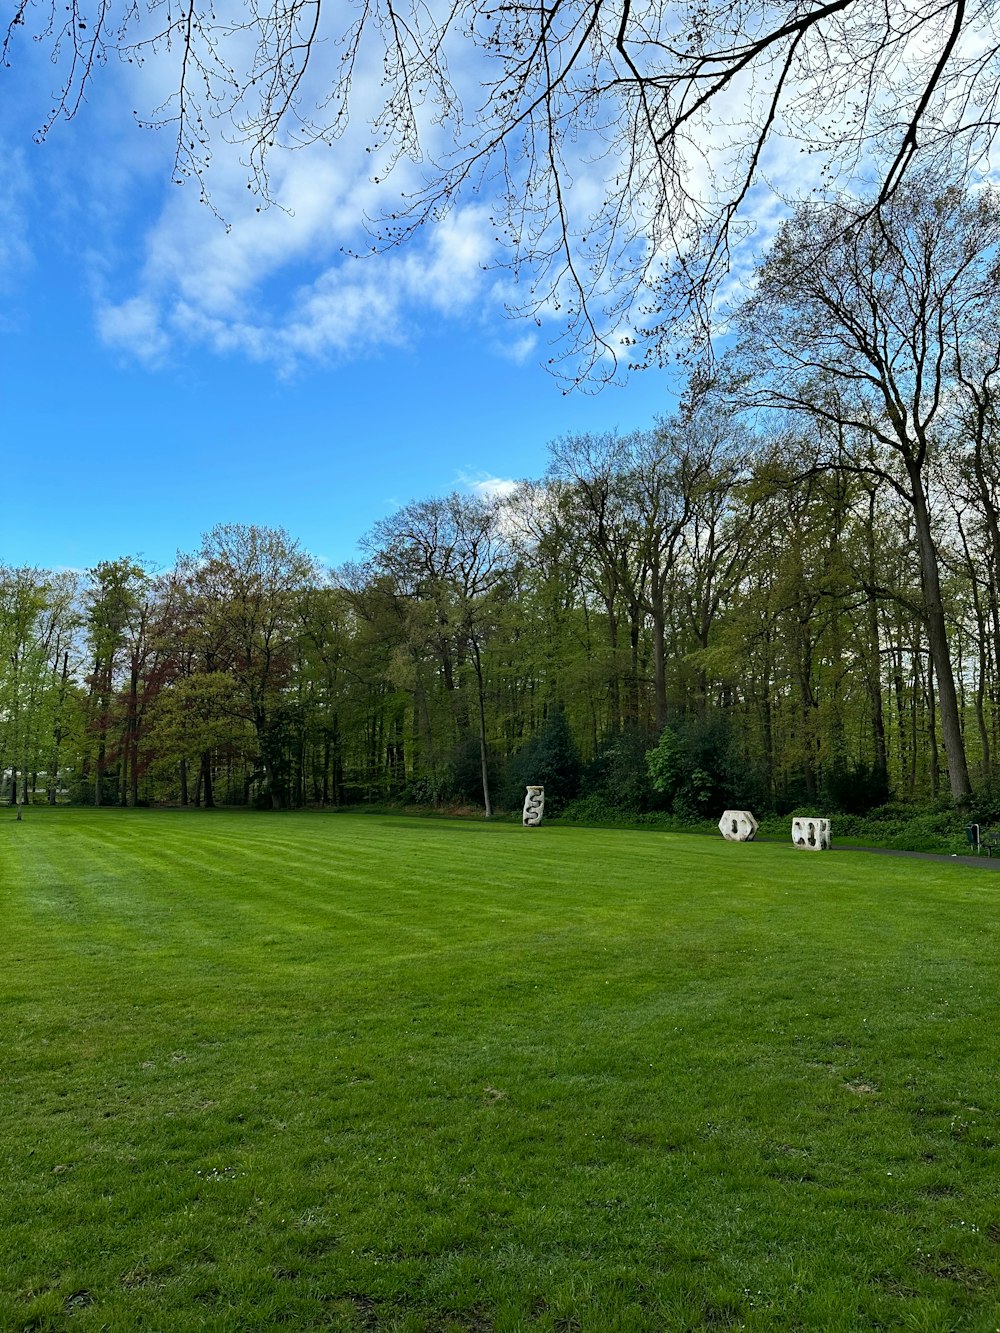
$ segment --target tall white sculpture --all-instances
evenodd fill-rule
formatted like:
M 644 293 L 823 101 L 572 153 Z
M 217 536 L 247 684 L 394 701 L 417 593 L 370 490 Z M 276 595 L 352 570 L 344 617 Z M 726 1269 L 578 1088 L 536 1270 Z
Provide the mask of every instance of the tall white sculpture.
M 743 842 L 753 840 L 758 828 L 758 824 L 752 813 L 746 810 L 725 810 L 721 818 L 718 826 L 722 835 L 726 840 Z
M 535 786 L 529 785 L 526 789 L 526 796 L 524 804 L 522 821 L 524 826 L 537 826 L 541 822 L 544 809 L 544 786 Z
M 831 846 L 831 827 L 829 819 L 809 817 L 805 818 L 792 818 L 792 843 L 797 847 L 809 850 L 829 850 Z

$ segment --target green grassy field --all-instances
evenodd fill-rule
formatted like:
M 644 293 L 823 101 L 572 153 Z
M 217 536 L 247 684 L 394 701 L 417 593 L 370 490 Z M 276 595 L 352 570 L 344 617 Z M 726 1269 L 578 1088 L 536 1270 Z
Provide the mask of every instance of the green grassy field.
M 0 1327 L 4 1330 L 239 1330 L 329 1328 L 360 1333 L 617 1333 L 624 1330 L 983 1330 L 1000 1328 L 1000 877 L 974 867 L 718 841 L 670 834 L 329 815 L 30 810 L 23 823 L 0 817 Z

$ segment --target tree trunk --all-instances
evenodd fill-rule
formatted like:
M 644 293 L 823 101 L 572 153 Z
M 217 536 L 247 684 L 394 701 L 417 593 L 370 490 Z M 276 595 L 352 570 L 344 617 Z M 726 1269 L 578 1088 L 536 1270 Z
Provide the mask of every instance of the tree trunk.
M 477 682 L 480 761 L 485 813 L 487 819 L 492 818 L 492 810 L 488 771 L 488 757 L 486 736 L 484 688 L 481 657 L 477 643 L 473 645 L 473 661 Z
M 942 736 L 946 753 L 951 794 L 956 802 L 965 803 L 972 794 L 954 676 L 951 659 L 940 581 L 938 555 L 932 537 L 929 513 L 919 469 L 914 464 L 909 466 L 914 518 L 919 550 L 928 642 L 938 684 L 938 703 Z
M 939 770 L 938 743 L 936 723 L 935 690 L 933 662 L 929 657 L 927 667 L 928 740 L 929 785 L 931 797 L 936 800 L 939 790 Z
M 874 598 L 870 598 L 867 606 L 869 662 L 866 670 L 873 736 L 874 766 L 876 774 L 883 778 L 888 778 L 888 759 L 880 663 L 881 659 L 877 604 Z
M 654 696 L 654 717 L 656 733 L 660 734 L 666 725 L 667 715 L 665 625 L 665 616 L 662 602 L 655 597 L 652 615 L 653 637 Z

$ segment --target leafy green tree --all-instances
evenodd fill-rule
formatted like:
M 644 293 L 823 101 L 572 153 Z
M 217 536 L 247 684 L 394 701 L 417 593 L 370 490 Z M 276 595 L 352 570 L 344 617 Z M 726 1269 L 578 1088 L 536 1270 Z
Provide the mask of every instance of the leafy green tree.
M 232 717 L 248 722 L 253 728 L 266 798 L 275 809 L 289 801 L 289 776 L 283 723 L 287 692 L 294 672 L 302 597 L 318 577 L 315 564 L 283 530 L 252 525 L 217 525 L 205 536 L 196 558 L 185 563 L 192 608 L 208 667 L 226 673 L 234 683 L 230 706 Z
M 371 553 L 370 565 L 376 586 L 382 586 L 397 612 L 414 675 L 414 688 L 422 691 L 425 710 L 429 692 L 424 665 L 428 651 L 434 655 L 460 750 L 469 731 L 475 731 L 479 749 L 481 786 L 487 818 L 492 813 L 484 656 L 511 585 L 512 553 L 500 527 L 496 504 L 454 493 L 444 498 L 413 503 L 377 525 L 367 542 Z
M 88 572 L 84 596 L 89 664 L 88 729 L 92 740 L 88 762 L 92 764 L 93 803 L 99 806 L 124 795 L 122 760 L 128 754 L 123 733 L 132 725 L 127 706 L 123 706 L 118 692 L 136 643 L 142 636 L 140 625 L 145 613 L 149 575 L 142 565 L 129 558 L 101 562 Z

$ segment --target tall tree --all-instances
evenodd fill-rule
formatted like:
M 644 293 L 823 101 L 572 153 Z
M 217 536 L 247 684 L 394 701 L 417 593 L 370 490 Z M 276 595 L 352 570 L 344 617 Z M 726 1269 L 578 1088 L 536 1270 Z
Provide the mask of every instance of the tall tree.
M 934 667 L 952 796 L 963 801 L 971 791 L 949 639 L 929 478 L 936 452 L 947 445 L 946 406 L 967 391 L 958 372 L 962 347 L 994 338 L 1000 319 L 1000 290 L 996 278 L 996 249 L 1000 236 L 1000 205 L 992 190 L 971 197 L 960 188 L 927 177 L 913 189 L 897 193 L 876 217 L 846 205 L 802 208 L 784 227 L 760 270 L 755 292 L 741 309 L 742 354 L 759 402 L 830 424 L 836 450 L 823 465 L 872 477 L 896 490 L 912 516 L 920 564 L 923 616 Z
M 128 645 L 135 618 L 144 604 L 148 574 L 140 564 L 128 557 L 100 563 L 89 571 L 84 596 L 86 608 L 86 628 L 90 665 L 88 677 L 89 693 L 88 711 L 89 729 L 93 742 L 93 800 L 95 805 L 105 804 L 109 794 L 105 786 L 109 770 L 113 768 L 117 782 L 121 786 L 123 754 L 127 754 L 122 733 L 122 711 L 117 693 L 128 654 Z M 122 799 L 123 790 L 116 793 Z
M 203 539 L 202 546 L 186 570 L 196 603 L 202 633 L 211 645 L 215 669 L 227 671 L 233 682 L 231 710 L 253 726 L 263 778 L 263 789 L 275 809 L 286 805 L 289 797 L 285 739 L 282 727 L 287 688 L 294 672 L 300 601 L 319 574 L 314 563 L 282 529 L 231 524 L 215 526 Z
M 392 595 L 408 608 L 407 622 L 419 638 L 426 634 L 437 650 L 445 692 L 452 700 L 460 731 L 470 728 L 470 710 L 460 688 L 463 668 L 470 667 L 475 684 L 474 709 L 484 807 L 488 818 L 492 813 L 486 709 L 486 687 L 483 654 L 496 622 L 496 611 L 507 587 L 512 561 L 509 543 L 504 541 L 495 502 L 454 493 L 442 499 L 414 503 L 377 525 L 370 539 L 373 569 L 388 580 Z

